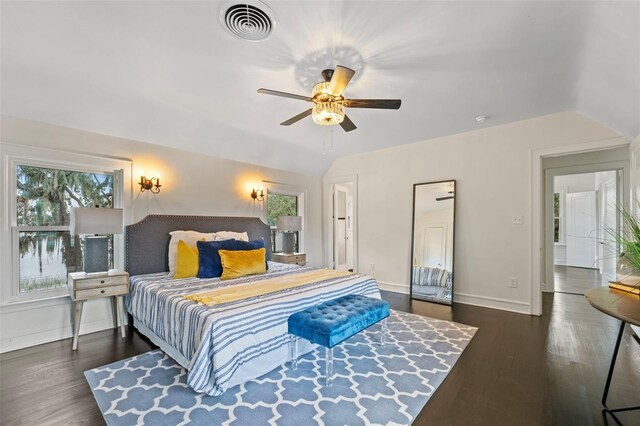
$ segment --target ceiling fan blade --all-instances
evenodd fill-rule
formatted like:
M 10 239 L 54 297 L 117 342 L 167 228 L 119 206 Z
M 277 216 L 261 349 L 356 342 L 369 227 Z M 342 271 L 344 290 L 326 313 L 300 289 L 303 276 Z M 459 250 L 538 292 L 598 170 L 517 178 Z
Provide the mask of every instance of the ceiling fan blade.
M 344 106 L 352 108 L 363 108 L 386 109 L 399 109 L 401 105 L 401 99 L 346 99 L 343 103 Z
M 311 102 L 312 100 L 310 97 L 299 95 L 284 92 L 267 89 L 261 88 L 257 90 L 258 93 L 289 98 L 307 101 Z
M 312 114 L 312 108 L 310 109 L 305 111 L 281 123 L 282 126 L 288 126 L 295 123 L 304 118 Z
M 442 201 L 450 199 L 454 199 L 454 196 L 447 196 L 443 197 L 439 197 L 434 200 L 438 201 Z
M 340 124 L 340 125 L 346 133 L 356 129 L 357 128 L 355 124 L 351 121 L 347 115 L 345 115 L 343 120 Z
M 344 91 L 355 73 L 355 71 L 349 68 L 339 65 L 335 69 L 328 88 L 328 93 L 333 96 L 340 96 Z

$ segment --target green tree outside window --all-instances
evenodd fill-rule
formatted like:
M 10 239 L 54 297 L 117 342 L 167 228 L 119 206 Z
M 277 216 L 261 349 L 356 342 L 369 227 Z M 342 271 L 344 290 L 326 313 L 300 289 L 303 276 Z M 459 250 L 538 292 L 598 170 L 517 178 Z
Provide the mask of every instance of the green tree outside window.
M 82 257 L 82 239 L 78 236 L 71 236 L 69 228 L 72 207 L 113 207 L 113 174 L 80 172 L 24 165 L 17 165 L 17 195 L 16 212 L 18 231 L 20 278 L 20 293 L 66 287 L 66 273 L 83 270 Z M 113 243 L 111 237 L 110 241 L 111 263 L 113 256 Z M 51 230 L 43 230 L 42 227 L 59 227 Z
M 271 228 L 271 244 L 273 252 L 277 252 L 279 247 L 276 228 L 277 217 L 285 215 L 290 216 L 294 216 L 298 215 L 298 197 L 294 195 L 290 195 L 280 194 L 267 190 L 267 223 Z M 299 251 L 299 236 L 298 232 L 295 232 L 296 236 L 295 251 Z

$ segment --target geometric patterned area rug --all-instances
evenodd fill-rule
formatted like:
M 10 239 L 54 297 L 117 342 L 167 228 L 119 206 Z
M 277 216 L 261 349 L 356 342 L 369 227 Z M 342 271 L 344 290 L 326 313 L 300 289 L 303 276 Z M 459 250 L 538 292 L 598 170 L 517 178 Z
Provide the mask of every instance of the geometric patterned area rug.
M 195 392 L 186 383 L 186 370 L 160 350 L 155 350 L 102 367 L 86 371 L 85 375 L 108 425 L 176 425 L 180 424 L 237 426 L 244 425 L 329 425 L 410 424 L 450 371 L 478 328 L 401 312 L 392 311 L 388 321 L 387 344 L 382 349 L 378 342 L 381 324 L 377 324 L 334 347 L 334 373 L 332 387 L 323 387 L 324 367 L 324 350 L 315 350 L 299 358 L 298 367 L 295 371 L 284 365 L 259 378 L 230 389 L 220 396 L 209 396 Z

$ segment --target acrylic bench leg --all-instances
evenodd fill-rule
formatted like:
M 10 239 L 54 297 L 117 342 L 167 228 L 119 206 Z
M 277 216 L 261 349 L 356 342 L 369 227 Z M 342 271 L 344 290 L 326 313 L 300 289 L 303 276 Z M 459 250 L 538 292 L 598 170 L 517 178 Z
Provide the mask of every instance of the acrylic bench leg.
M 333 369 L 333 348 L 325 348 L 326 360 L 326 373 L 325 386 L 330 387 L 332 383 Z
M 291 368 L 292 370 L 296 370 L 297 369 L 298 347 L 298 337 L 290 334 L 289 347 Z
M 387 322 L 388 318 L 384 318 L 382 321 L 381 335 L 380 339 L 381 347 L 385 347 L 386 340 L 386 336 L 388 331 L 388 326 Z

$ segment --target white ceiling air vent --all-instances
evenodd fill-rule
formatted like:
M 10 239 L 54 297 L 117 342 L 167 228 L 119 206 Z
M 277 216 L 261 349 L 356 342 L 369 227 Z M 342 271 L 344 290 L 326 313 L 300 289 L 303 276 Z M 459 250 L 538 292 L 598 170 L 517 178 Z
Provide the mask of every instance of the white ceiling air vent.
M 253 41 L 260 41 L 269 38 L 275 29 L 277 21 L 273 12 L 267 5 L 257 0 L 246 0 L 241 3 L 232 2 L 224 4 L 218 17 L 223 28 L 236 37 L 246 40 Z

